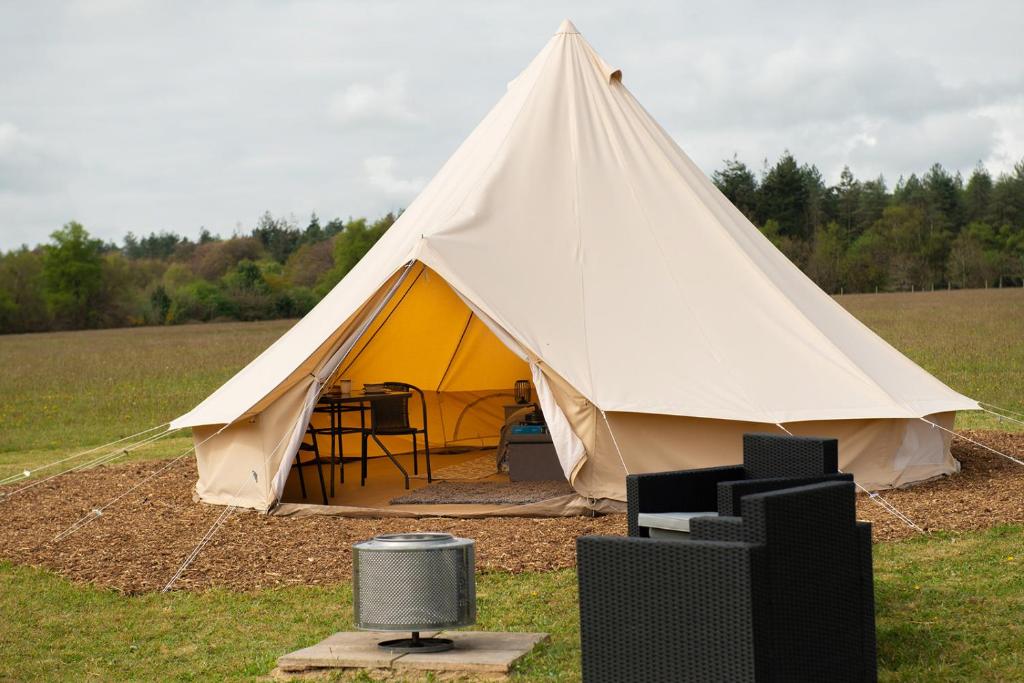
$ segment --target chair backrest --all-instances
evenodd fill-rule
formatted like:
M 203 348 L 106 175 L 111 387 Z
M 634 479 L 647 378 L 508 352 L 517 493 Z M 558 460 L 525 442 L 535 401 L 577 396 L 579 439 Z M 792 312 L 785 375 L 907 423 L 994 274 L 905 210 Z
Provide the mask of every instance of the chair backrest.
M 775 680 L 855 680 L 849 673 L 862 670 L 869 657 L 865 652 L 864 619 L 865 606 L 863 549 L 856 521 L 855 485 L 851 482 L 828 482 L 745 496 L 741 501 L 744 540 L 765 546 L 773 643 L 770 666 Z M 821 670 L 806 669 L 813 662 L 820 662 Z
M 785 477 L 809 477 L 838 472 L 838 440 L 834 438 L 808 437 L 761 433 L 749 433 L 743 435 L 743 464 L 747 479 L 755 479 Z
M 422 424 L 419 430 L 425 431 L 427 427 L 427 408 L 425 395 L 422 389 L 414 385 L 403 382 L 389 381 L 383 383 L 386 388 L 391 391 L 398 391 L 409 392 L 417 394 L 420 400 L 422 414 L 421 416 Z M 406 426 L 409 426 L 407 421 Z
M 405 429 L 410 427 L 408 409 L 409 396 L 388 397 L 374 398 L 370 403 L 372 426 L 373 430 Z

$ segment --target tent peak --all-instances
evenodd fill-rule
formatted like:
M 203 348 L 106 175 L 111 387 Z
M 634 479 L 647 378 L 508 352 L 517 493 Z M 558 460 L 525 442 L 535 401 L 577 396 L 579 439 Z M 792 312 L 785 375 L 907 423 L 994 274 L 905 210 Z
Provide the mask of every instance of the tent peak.
M 579 32 L 572 22 L 566 17 L 561 23 L 557 30 L 555 35 L 564 34 L 579 34 Z
M 554 39 L 563 36 L 580 36 L 579 40 L 573 41 L 588 55 L 590 59 L 601 72 L 606 82 L 610 84 L 614 82 L 621 82 L 622 76 L 621 70 L 611 66 L 604 61 L 589 45 L 572 22 L 568 18 L 563 20 L 555 34 Z

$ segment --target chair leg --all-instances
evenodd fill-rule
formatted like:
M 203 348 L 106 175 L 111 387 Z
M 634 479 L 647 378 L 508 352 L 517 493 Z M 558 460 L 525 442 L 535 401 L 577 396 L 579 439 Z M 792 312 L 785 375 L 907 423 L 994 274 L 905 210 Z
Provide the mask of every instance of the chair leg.
M 376 434 L 371 434 L 372 437 L 385 454 L 391 461 L 401 472 L 404 478 L 405 489 L 409 489 L 409 477 L 408 473 L 400 463 L 378 438 Z
M 295 464 L 300 482 L 300 486 L 303 499 L 307 499 L 307 493 L 304 481 L 303 468 L 303 464 L 301 460 L 301 450 L 296 452 Z
M 339 478 L 340 483 L 344 485 L 345 477 L 344 467 L 345 463 L 344 456 L 343 439 L 344 433 L 342 425 L 342 415 L 339 413 L 338 435 L 337 433 L 338 445 L 338 456 Z
M 364 430 L 361 436 L 361 481 L 360 486 L 364 486 L 367 475 L 367 470 L 368 456 L 367 452 L 368 446 L 368 436 L 366 431 Z
M 322 461 L 319 452 L 316 438 L 314 433 L 313 441 L 315 461 L 317 468 L 318 476 L 323 499 L 323 504 L 328 506 L 329 500 L 323 474 Z
M 365 485 L 365 480 L 367 476 L 368 448 L 368 432 L 366 422 L 366 416 L 369 409 L 365 403 L 359 403 L 360 409 L 359 413 L 360 417 L 361 451 L 361 478 L 362 476 L 361 486 Z
M 418 466 L 417 437 L 416 433 L 412 433 L 413 443 L 413 455 L 414 465 L 413 467 L 414 475 L 418 475 Z
M 345 468 L 344 470 L 345 463 L 343 451 L 343 448 L 339 448 L 338 468 L 339 470 L 339 483 L 344 485 L 345 481 Z M 339 435 L 339 443 L 341 439 L 341 435 Z
M 432 483 L 432 476 L 430 458 L 429 441 L 428 443 L 426 431 L 424 429 L 424 450 L 426 465 L 427 473 L 427 477 L 428 483 Z

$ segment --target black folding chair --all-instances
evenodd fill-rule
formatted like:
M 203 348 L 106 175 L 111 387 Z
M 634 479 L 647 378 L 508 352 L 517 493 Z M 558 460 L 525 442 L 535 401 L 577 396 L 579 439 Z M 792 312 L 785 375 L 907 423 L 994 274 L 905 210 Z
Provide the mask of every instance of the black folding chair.
M 413 447 L 413 472 L 418 475 L 418 434 L 423 434 L 428 483 L 432 481 L 427 421 L 427 410 L 423 391 L 414 385 L 400 382 L 387 382 L 383 385 L 390 391 L 410 393 L 414 392 L 419 395 L 422 411 L 422 428 L 412 425 L 409 418 L 409 395 L 373 397 L 370 401 L 371 427 L 363 433 L 363 450 L 362 485 L 366 478 L 366 447 L 368 438 L 372 438 L 386 455 L 403 474 L 405 481 L 405 488 L 409 489 L 409 477 L 407 472 L 381 440 L 379 436 L 411 436 Z

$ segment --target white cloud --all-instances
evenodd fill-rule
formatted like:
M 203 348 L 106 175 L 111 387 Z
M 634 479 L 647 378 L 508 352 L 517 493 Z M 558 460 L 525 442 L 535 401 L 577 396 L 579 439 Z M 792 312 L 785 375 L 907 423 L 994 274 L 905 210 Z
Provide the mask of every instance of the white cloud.
M 871 134 L 874 144 L 855 144 L 848 153 L 848 162 L 852 168 L 870 169 L 880 173 L 922 173 L 937 161 L 952 169 L 966 169 L 989 157 L 996 146 L 998 127 L 991 118 L 969 112 L 954 112 L 931 114 L 908 122 L 890 120 L 880 123 Z
M 988 157 L 983 159 L 984 163 L 992 170 L 996 172 L 1010 172 L 1014 165 L 1021 162 L 1024 148 L 1024 95 L 1018 95 L 1014 101 L 979 108 L 978 114 L 988 117 L 996 122 L 997 129 L 995 145 Z
M 469 133 L 567 15 L 608 62 L 623 69 L 625 84 L 707 173 L 735 153 L 757 170 L 788 147 L 801 162 L 815 163 L 833 182 L 846 162 L 860 179 L 883 171 L 891 183 L 901 173 L 926 171 L 933 161 L 967 173 L 981 157 L 994 173 L 1011 169 L 1024 153 L 1024 63 L 1016 54 L 1024 8 L 1017 0 L 992 0 L 983 11 L 965 12 L 962 1 L 938 0 L 928 4 L 927 21 L 914 3 L 859 3 L 854 12 L 833 3 L 678 3 L 667 0 L 545 3 L 498 0 L 484 4 L 455 0 L 449 4 L 315 0 L 284 2 L 167 3 L 160 0 L 74 0 L 70 2 L 0 3 L 0 123 L 5 122 L 0 160 L 0 249 L 39 240 L 74 218 L 105 239 L 122 240 L 124 233 L 168 229 L 195 236 L 202 225 L 225 234 L 256 219 L 265 209 L 283 215 L 373 216 L 405 204 Z
M 68 161 L 52 146 L 24 132 L 12 123 L 0 121 L 0 193 L 17 193 L 34 194 L 59 190 L 67 183 L 70 170 Z
M 397 164 L 394 158 L 390 156 L 372 156 L 363 161 L 369 185 L 395 199 L 411 199 L 422 189 L 426 182 L 423 178 L 404 179 L 396 177 L 394 170 Z
M 103 16 L 111 14 L 119 14 L 124 12 L 141 10 L 151 3 L 147 0 L 72 0 L 68 6 L 69 11 L 74 14 L 89 16 Z
M 331 97 L 329 105 L 329 111 L 334 120 L 343 124 L 364 123 L 411 122 L 417 118 L 407 104 L 407 92 L 405 75 L 397 74 L 378 84 L 359 82 L 352 83 Z

